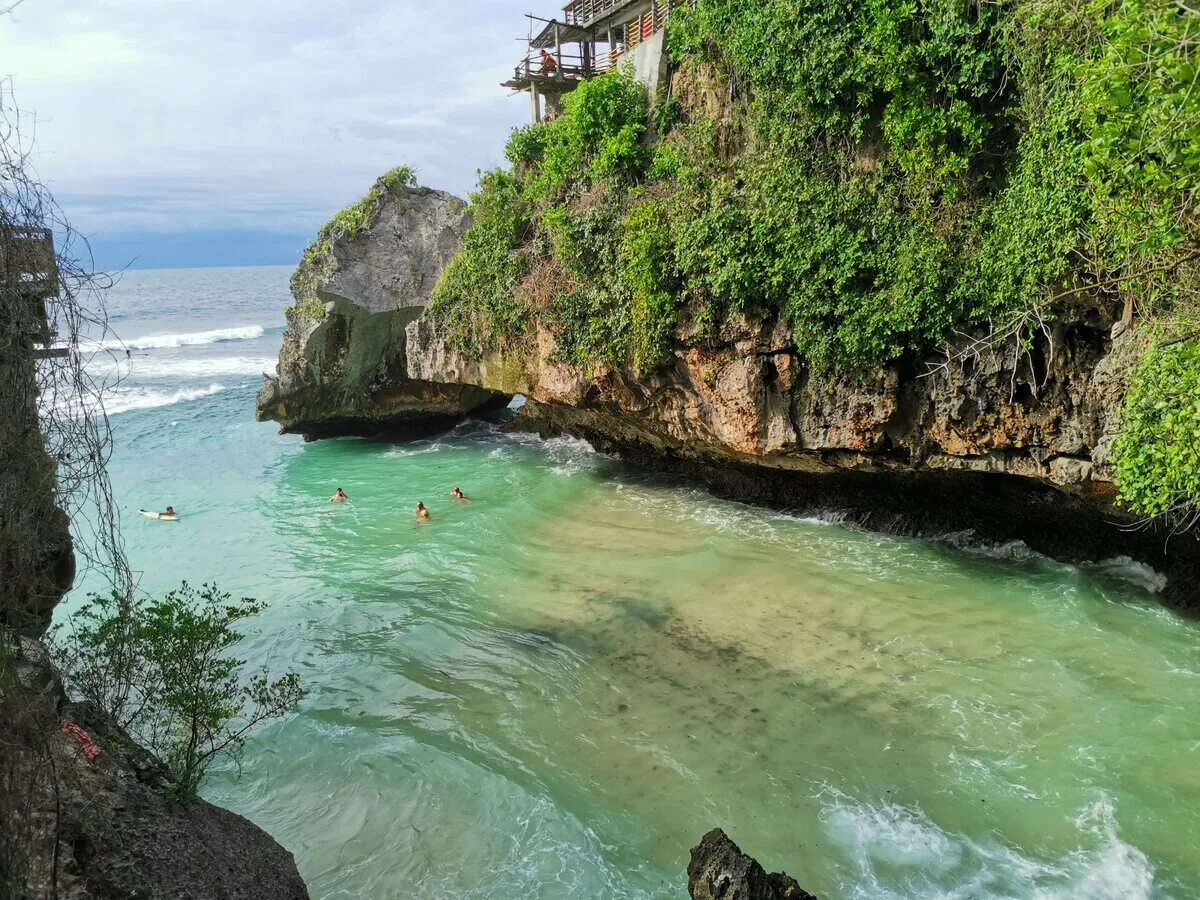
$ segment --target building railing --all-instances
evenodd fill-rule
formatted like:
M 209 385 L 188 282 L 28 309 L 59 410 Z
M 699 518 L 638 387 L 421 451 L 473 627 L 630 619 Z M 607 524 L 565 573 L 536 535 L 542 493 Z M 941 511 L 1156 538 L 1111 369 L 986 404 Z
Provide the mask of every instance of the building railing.
M 568 24 L 585 27 L 596 20 L 614 12 L 630 4 L 632 0 L 575 0 L 564 8 L 564 20 Z
M 528 54 L 526 58 L 515 67 L 514 74 L 517 80 L 535 77 L 571 81 L 577 81 L 591 76 L 598 70 L 595 62 L 580 54 L 558 53 L 551 52 L 551 56 L 555 58 L 556 65 L 552 68 L 545 65 L 540 53 L 535 51 Z

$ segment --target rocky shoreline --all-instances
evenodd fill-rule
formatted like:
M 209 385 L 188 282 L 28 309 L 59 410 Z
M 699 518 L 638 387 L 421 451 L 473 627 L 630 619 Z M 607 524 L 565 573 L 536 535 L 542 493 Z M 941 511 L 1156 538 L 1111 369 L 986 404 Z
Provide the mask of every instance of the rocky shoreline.
M 516 426 L 544 434 L 570 434 L 638 466 L 696 477 L 722 496 L 808 514 L 833 511 L 847 521 L 872 530 L 923 537 L 997 543 L 1020 541 L 1035 551 L 1070 563 L 1129 557 L 1167 576 L 1163 598 L 1178 607 L 1200 607 L 1200 541 L 1140 525 L 1117 505 L 1109 456 L 1132 361 L 1141 341 L 1136 329 L 1122 330 L 1102 307 L 1080 305 L 1014 359 L 1010 346 L 904 361 L 865 372 L 832 375 L 807 367 L 781 320 L 741 317 L 712 334 L 683 323 L 669 359 L 647 371 L 597 366 L 588 370 L 562 362 L 553 335 L 535 319 L 523 345 L 470 358 L 448 345 L 438 325 L 421 315 L 437 280 L 458 248 L 470 220 L 462 202 L 445 193 L 399 185 L 388 189 L 363 233 L 331 237 L 323 266 L 302 266 L 291 284 L 296 297 L 276 376 L 268 376 L 259 395 L 257 415 L 310 439 L 346 434 L 422 437 L 523 394 L 528 402 Z

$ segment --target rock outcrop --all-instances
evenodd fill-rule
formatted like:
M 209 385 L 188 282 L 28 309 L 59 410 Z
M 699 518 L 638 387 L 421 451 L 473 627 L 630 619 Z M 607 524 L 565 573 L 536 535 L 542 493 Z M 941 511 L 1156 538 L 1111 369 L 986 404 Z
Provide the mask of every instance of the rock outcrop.
M 509 398 L 468 383 L 445 380 L 433 382 L 408 377 L 404 329 L 421 314 L 445 266 L 458 250 L 470 220 L 464 202 L 442 191 L 381 183 L 363 235 L 322 234 L 291 281 L 296 304 L 287 312 L 288 325 L 275 376 L 267 376 L 257 399 L 257 418 L 277 421 L 282 432 L 299 433 L 310 439 L 345 434 L 370 435 L 384 433 L 411 435 L 450 427 L 468 414 L 505 405 Z
M 457 200 L 435 192 L 407 189 L 389 194 L 363 235 L 332 242 L 332 262 L 316 282 L 316 296 L 325 303 L 317 320 L 292 312 L 277 379 L 268 378 L 259 399 L 259 414 L 310 437 L 363 431 L 436 429 L 520 393 L 528 400 L 517 423 L 532 431 L 573 434 L 636 464 L 701 477 L 719 494 L 807 513 L 834 511 L 845 520 L 878 530 L 963 541 L 1024 542 L 1039 552 L 1072 561 L 1129 556 L 1168 575 L 1167 597 L 1180 605 L 1200 605 L 1200 541 L 1138 527 L 1117 505 L 1109 457 L 1131 364 L 1142 340 L 1135 327 L 1112 337 L 1113 316 L 1100 304 L 1078 306 L 1016 356 L 1011 344 L 946 358 L 908 358 L 870 371 L 830 374 L 808 366 L 792 341 L 786 322 L 767 316 L 742 318 L 713 334 L 684 322 L 669 357 L 648 370 L 596 365 L 585 368 L 564 363 L 552 331 L 534 313 L 520 346 L 471 359 L 449 346 L 437 324 L 420 315 L 437 274 L 449 259 L 468 220 Z M 298 298 L 304 293 L 305 266 L 292 283 Z
M 0 753 L 0 896 L 31 898 L 169 898 L 218 897 L 252 900 L 304 900 L 308 895 L 291 854 L 250 821 L 199 799 L 184 807 L 168 799 L 172 783 L 165 768 L 91 704 L 69 703 L 39 641 L 25 640 L 13 682 L 2 685 L 6 733 Z
M 767 873 L 757 861 L 743 853 L 737 845 L 720 829 L 714 829 L 704 836 L 700 844 L 691 850 L 691 859 L 687 870 L 689 893 L 692 900 L 818 900 L 815 896 L 803 890 L 796 881 L 785 873 Z
M 915 360 L 856 374 L 824 374 L 805 365 L 782 321 L 743 319 L 712 336 L 681 329 L 672 357 L 648 371 L 598 366 L 587 371 L 561 362 L 552 333 L 536 324 L 521 351 L 469 360 L 446 346 L 433 322 L 412 322 L 406 336 L 409 375 L 426 381 L 468 383 L 527 397 L 521 418 L 527 430 L 581 436 L 598 448 L 643 466 L 699 476 L 720 494 L 806 513 L 835 511 L 840 518 L 877 530 L 967 541 L 1022 542 L 1047 555 L 1074 561 L 1129 556 L 1168 574 L 1167 598 L 1183 606 L 1200 605 L 1200 541 L 1185 535 L 1167 541 L 1161 532 L 1140 527 L 1117 506 L 1108 451 L 1119 425 L 1119 409 L 1139 338 L 1136 328 L 1110 340 L 1111 322 L 1095 309 L 1079 310 L 1014 361 L 1012 345 L 990 349 L 947 363 L 944 357 Z

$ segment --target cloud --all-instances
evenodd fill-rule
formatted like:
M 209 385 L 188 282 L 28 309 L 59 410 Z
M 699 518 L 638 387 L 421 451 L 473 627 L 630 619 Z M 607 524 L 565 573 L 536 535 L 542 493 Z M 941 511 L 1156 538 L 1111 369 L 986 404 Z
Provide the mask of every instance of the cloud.
M 312 232 L 334 211 L 359 197 L 380 173 L 402 162 L 415 166 L 423 182 L 463 194 L 474 184 L 476 169 L 498 163 L 509 128 L 524 122 L 528 106 L 499 87 L 522 52 L 515 38 L 525 32 L 527 0 L 443 0 L 436 4 L 383 0 L 212 0 L 203 3 L 154 0 L 26 0 L 10 19 L 0 20 L 0 74 L 11 75 L 21 105 L 37 112 L 37 167 L 77 225 L 93 234 L 201 230 Z

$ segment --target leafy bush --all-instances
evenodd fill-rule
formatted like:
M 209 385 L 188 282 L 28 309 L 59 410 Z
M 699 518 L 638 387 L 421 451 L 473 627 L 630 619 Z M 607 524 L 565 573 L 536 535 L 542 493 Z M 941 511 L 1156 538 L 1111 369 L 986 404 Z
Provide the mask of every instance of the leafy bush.
M 249 597 L 236 600 L 209 584 L 195 590 L 186 583 L 161 599 L 92 594 L 71 617 L 69 631 L 54 643 L 69 690 L 103 708 L 120 727 L 129 731 L 161 759 L 173 775 L 176 799 L 189 802 L 214 761 L 225 756 L 238 760 L 248 733 L 257 725 L 288 713 L 305 695 L 294 672 L 271 681 L 265 668 L 245 681 L 239 676 L 247 660 L 237 658 L 232 651 L 243 636 L 235 626 L 264 609 L 266 605 Z
M 522 196 L 520 183 L 514 175 L 496 169 L 480 175 L 480 188 L 471 195 L 472 226 L 465 237 L 462 251 L 452 260 L 432 293 L 427 313 L 430 318 L 445 325 L 451 343 L 465 353 L 476 355 L 497 345 L 503 337 L 511 340 L 524 332 L 527 310 L 515 289 L 531 267 L 529 254 L 520 249 L 531 236 L 529 205 Z
M 1122 498 L 1132 510 L 1148 517 L 1163 517 L 1173 524 L 1191 527 L 1200 513 L 1200 341 L 1188 340 L 1149 350 L 1133 371 L 1133 382 L 1124 404 L 1122 429 L 1112 448 L 1112 458 Z

